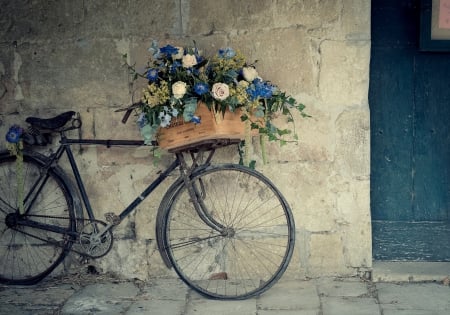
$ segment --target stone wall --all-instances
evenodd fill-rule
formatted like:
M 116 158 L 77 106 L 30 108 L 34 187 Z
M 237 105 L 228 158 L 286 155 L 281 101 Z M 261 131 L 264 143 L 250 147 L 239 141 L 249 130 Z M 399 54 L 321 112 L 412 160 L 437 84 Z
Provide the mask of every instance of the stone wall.
M 0 0 L 0 134 L 4 134 L 11 123 L 21 123 L 29 115 L 48 117 L 66 110 L 78 110 L 83 120 L 83 137 L 138 139 L 139 135 L 133 123 L 121 124 L 121 115 L 113 111 L 139 97 L 139 85 L 132 84 L 123 63 L 124 53 L 129 63 L 144 64 L 151 39 L 158 39 L 161 44 L 191 44 L 193 40 L 209 55 L 226 46 L 238 48 L 251 60 L 257 60 L 260 75 L 278 85 L 307 106 L 307 113 L 313 117 L 306 120 L 296 116 L 296 126 L 300 139 L 298 143 L 280 148 L 277 144 L 269 146 L 270 163 L 257 167 L 276 184 L 290 203 L 296 220 L 297 238 L 295 253 L 288 271 L 291 277 L 313 277 L 327 275 L 356 275 L 372 268 L 369 190 L 370 158 L 368 92 L 370 45 L 370 0 L 230 0 L 216 1 L 194 0 L 123 1 L 89 0 Z M 75 150 L 99 219 L 106 211 L 118 212 L 129 203 L 171 158 L 164 154 L 160 163 L 154 166 L 149 148 L 132 149 L 93 147 L 84 147 Z M 151 277 L 173 275 L 164 266 L 156 248 L 154 228 L 157 205 L 169 183 L 157 189 L 154 196 L 142 204 L 116 231 L 114 248 L 109 255 L 94 262 L 101 270 L 114 272 L 124 276 L 146 279 Z M 219 159 L 237 161 L 235 150 L 225 149 Z

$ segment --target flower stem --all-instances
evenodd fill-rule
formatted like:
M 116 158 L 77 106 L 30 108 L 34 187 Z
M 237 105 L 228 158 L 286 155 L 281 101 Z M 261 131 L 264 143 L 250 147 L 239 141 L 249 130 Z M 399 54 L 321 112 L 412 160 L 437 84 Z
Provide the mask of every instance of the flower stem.
M 246 120 L 245 123 L 245 135 L 244 154 L 244 164 L 245 166 L 249 166 L 250 162 L 250 155 L 251 135 L 251 124 L 250 120 Z
M 263 165 L 267 164 L 267 160 L 266 143 L 267 137 L 265 134 L 261 134 L 260 137 L 260 141 L 261 153 L 263 161 Z M 267 101 L 268 100 L 264 99 L 265 112 L 264 117 L 264 122 L 267 122 L 268 120 L 268 108 Z
M 263 161 L 263 165 L 267 164 L 267 160 L 266 143 L 266 135 L 262 134 L 260 136 L 260 141 L 261 153 Z

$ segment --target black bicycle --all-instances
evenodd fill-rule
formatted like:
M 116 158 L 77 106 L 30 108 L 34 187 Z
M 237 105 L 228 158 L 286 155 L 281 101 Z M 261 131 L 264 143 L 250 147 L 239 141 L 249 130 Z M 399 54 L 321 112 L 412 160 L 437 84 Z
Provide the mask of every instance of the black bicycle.
M 164 262 L 168 268 L 173 267 L 181 279 L 190 287 L 206 297 L 217 299 L 244 299 L 258 295 L 270 288 L 282 275 L 287 267 L 294 249 L 295 229 L 291 211 L 285 199 L 271 181 L 260 173 L 245 166 L 234 164 L 212 165 L 211 161 L 217 147 L 236 143 L 232 140 L 207 141 L 198 145 L 174 150 L 175 160 L 156 179 L 119 214 L 107 213 L 104 221 L 96 220 L 71 147 L 76 145 L 133 146 L 144 145 L 142 141 L 120 140 L 72 139 L 67 137 L 67 131 L 81 128 L 81 120 L 70 111 L 49 119 L 26 118 L 35 135 L 59 134 L 60 142 L 55 150 L 47 156 L 27 147 L 21 152 L 22 162 L 16 163 L 17 155 L 13 155 L 8 151 L 0 152 L 0 283 L 23 285 L 35 284 L 51 273 L 71 250 L 90 259 L 105 256 L 113 246 L 113 229 L 143 201 L 162 182 L 172 173 L 178 170 L 179 176 L 165 193 L 158 210 L 156 224 L 157 245 Z M 69 177 L 58 164 L 65 152 L 74 177 Z

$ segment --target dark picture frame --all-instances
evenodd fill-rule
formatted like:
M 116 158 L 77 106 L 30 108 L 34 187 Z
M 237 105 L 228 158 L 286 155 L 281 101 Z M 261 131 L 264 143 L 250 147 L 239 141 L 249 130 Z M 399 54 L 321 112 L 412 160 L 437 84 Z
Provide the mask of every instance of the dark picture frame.
M 437 20 L 439 16 L 439 10 L 440 0 L 421 0 L 420 23 L 420 51 L 450 52 L 450 29 L 439 29 Z

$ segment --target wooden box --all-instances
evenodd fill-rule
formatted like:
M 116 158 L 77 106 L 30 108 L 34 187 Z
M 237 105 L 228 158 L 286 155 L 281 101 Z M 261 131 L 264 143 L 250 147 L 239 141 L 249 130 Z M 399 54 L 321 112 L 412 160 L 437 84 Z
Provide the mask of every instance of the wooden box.
M 224 115 L 220 114 L 220 118 L 216 119 L 214 113 L 210 111 L 204 103 L 199 103 L 196 110 L 195 115 L 200 117 L 201 121 L 198 125 L 192 122 L 184 122 L 182 118 L 172 124 L 168 127 L 159 129 L 157 137 L 158 143 L 160 147 L 168 150 L 172 150 L 181 147 L 191 146 L 195 147 L 196 144 L 209 140 L 221 139 L 238 140 L 243 140 L 245 137 L 245 123 L 241 119 L 241 111 L 237 110 L 234 112 L 226 111 Z

